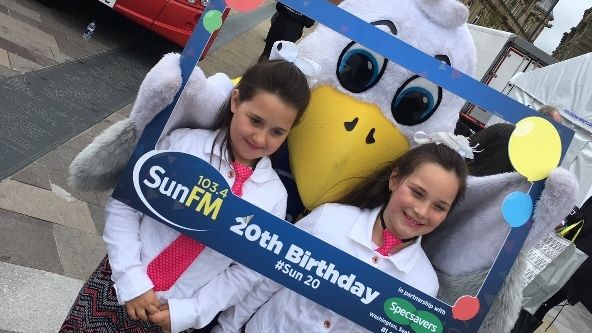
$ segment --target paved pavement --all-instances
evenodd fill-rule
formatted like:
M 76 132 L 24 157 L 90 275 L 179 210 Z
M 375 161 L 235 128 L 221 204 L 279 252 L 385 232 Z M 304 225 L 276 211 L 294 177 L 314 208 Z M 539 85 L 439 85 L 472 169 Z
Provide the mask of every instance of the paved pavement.
M 0 332 L 57 332 L 82 284 L 106 253 L 101 236 L 104 224 L 102 211 L 110 192 L 82 192 L 72 188 L 66 183 L 68 166 L 77 154 L 108 126 L 130 114 L 131 104 L 120 110 L 114 110 L 113 114 L 0 183 Z M 95 14 L 110 20 L 110 29 L 103 29 L 99 20 L 93 38 L 86 43 L 81 37 L 86 25 L 92 19 L 86 11 L 80 9 L 81 17 L 49 8 L 34 0 L 0 0 L 0 81 L 58 64 L 97 54 L 125 45 L 130 36 L 141 39 L 148 33 L 106 12 L 103 5 L 97 5 Z M 231 14 L 220 36 L 221 43 L 217 43 L 200 65 L 206 73 L 224 72 L 236 77 L 258 58 L 273 10 L 270 4 L 248 17 Z M 128 38 L 120 39 L 115 36 L 118 25 L 125 30 Z
M 105 128 L 129 115 L 131 108 L 129 104 L 80 134 L 0 183 L 0 333 L 25 332 L 56 332 L 68 311 L 81 285 L 106 253 L 101 237 L 103 228 L 103 209 L 110 192 L 82 192 L 72 188 L 66 182 L 68 167 L 73 158 Z M 131 26 L 124 20 L 105 12 L 108 8 L 99 4 L 95 9 L 94 15 L 107 15 L 111 29 L 103 29 L 99 21 L 96 33 L 89 42 L 82 41 L 81 35 L 91 18 L 86 10 L 77 16 L 52 9 L 34 0 L 0 0 L 0 80 L 109 50 L 124 45 L 129 39 L 143 36 L 147 33 L 142 29 Z M 200 65 L 207 74 L 223 71 L 232 77 L 239 75 L 258 58 L 269 24 L 273 2 L 267 0 L 266 7 L 248 17 L 237 14 L 230 16 L 216 45 Z M 581 303 L 578 307 L 567 307 L 549 332 L 586 332 L 592 325 L 590 314 L 581 308 Z M 126 29 L 126 37 L 117 37 L 117 26 Z

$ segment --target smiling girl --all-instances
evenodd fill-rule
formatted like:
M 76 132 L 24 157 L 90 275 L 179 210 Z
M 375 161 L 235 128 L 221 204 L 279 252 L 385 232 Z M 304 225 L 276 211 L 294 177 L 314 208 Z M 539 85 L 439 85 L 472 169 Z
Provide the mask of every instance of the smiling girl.
M 418 146 L 408 151 L 391 164 L 371 176 L 337 203 L 327 204 L 318 207 L 296 224 L 300 228 L 359 259 L 395 277 L 401 281 L 431 296 L 436 297 L 439 286 L 436 274 L 421 246 L 421 238 L 432 231 L 440 225 L 465 193 L 467 170 L 463 156 L 442 142 L 437 141 Z M 364 328 L 270 280 L 261 283 L 241 302 L 224 312 L 219 318 L 219 324 L 212 332 L 236 332 L 257 308 L 266 302 L 253 316 L 244 329 L 246 333 L 285 332 L 368 332 Z
M 106 206 L 104 238 L 108 254 L 83 287 L 62 327 L 60 332 L 178 332 L 191 328 L 200 328 L 208 324 L 216 314 L 241 299 L 251 289 L 249 282 L 256 273 L 211 249 L 115 199 L 111 199 Z M 275 152 L 286 139 L 290 130 L 298 121 L 308 104 L 310 93 L 306 77 L 293 63 L 281 60 L 258 63 L 246 71 L 218 113 L 214 131 L 199 129 L 178 129 L 166 136 L 160 144 L 159 149 L 186 152 L 207 161 L 219 171 L 231 187 L 232 192 L 247 201 L 283 219 L 286 213 L 287 193 L 267 156 Z

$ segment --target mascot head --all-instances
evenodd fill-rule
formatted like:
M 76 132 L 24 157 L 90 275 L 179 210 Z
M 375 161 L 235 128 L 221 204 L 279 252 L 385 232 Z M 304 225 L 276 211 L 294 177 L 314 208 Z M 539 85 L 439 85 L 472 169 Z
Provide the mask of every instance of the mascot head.
M 311 103 L 299 125 L 293 129 L 288 141 L 291 167 L 302 200 L 306 208 L 312 209 L 323 203 L 334 201 L 382 164 L 393 160 L 413 144 L 410 140 L 416 131 L 434 132 L 438 131 L 453 132 L 463 100 L 429 81 L 374 52 L 360 43 L 350 40 L 326 27 L 320 26 L 299 43 L 300 52 L 306 57 L 320 64 L 322 69 L 313 85 Z M 465 23 L 469 10 L 457 0 L 345 0 L 338 6 L 433 57 L 469 75 L 473 73 L 476 61 L 475 48 Z

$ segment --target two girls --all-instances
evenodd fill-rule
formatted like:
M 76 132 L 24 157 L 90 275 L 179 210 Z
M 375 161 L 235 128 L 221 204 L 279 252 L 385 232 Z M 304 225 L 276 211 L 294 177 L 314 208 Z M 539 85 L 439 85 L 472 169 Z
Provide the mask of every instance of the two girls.
M 338 203 L 322 205 L 298 222 L 298 227 L 363 261 L 432 296 L 436 296 L 439 287 L 436 274 L 421 246 L 421 238 L 439 226 L 463 195 L 466 187 L 467 168 L 462 156 L 442 142 L 421 145 L 405 153 L 393 163 L 368 179 Z M 245 333 L 330 332 L 368 332 L 364 328 L 292 291 L 267 279 L 261 283 L 241 302 L 224 312 L 219 318 L 219 325 L 211 332 L 238 332 L 242 326 L 257 309 L 261 307 L 246 324 Z
M 106 222 L 104 234 L 108 255 L 84 285 L 60 332 L 179 332 L 193 327 L 199 328 L 208 324 L 218 312 L 242 299 L 250 289 L 249 282 L 258 280 L 257 274 L 241 265 L 233 264 L 232 260 L 118 201 L 111 198 L 106 207 Z M 259 63 L 247 70 L 219 112 L 215 125 L 216 131 L 196 129 L 178 129 L 164 138 L 159 147 L 192 154 L 213 164 L 231 186 L 234 194 L 281 218 L 285 217 L 287 193 L 267 156 L 276 151 L 285 140 L 293 125 L 297 123 L 309 101 L 310 95 L 306 77 L 294 64 L 281 60 Z

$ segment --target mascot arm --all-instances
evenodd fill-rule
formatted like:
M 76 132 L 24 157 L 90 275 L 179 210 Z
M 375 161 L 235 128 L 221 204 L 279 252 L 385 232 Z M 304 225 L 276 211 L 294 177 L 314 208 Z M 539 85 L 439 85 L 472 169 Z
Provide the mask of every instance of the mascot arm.
M 533 225 L 522 249 L 529 249 L 548 234 L 554 230 L 571 211 L 576 202 L 578 190 L 578 184 L 576 179 L 572 173 L 563 168 L 557 168 L 551 172 L 546 181 L 544 190 L 536 204 L 533 215 Z
M 575 204 L 578 190 L 578 184 L 574 176 L 567 169 L 557 168 L 548 177 L 545 186 L 540 198 L 537 202 L 533 215 L 533 225 L 522 249 L 504 283 L 495 301 L 480 328 L 478 333 L 505 333 L 511 331 L 518 317 L 522 302 L 523 278 L 528 250 L 549 233 L 567 216 Z
M 424 246 L 439 274 L 440 288 L 438 298 L 452 305 L 461 295 L 476 295 L 480 288 L 508 232 L 508 225 L 501 219 L 496 218 L 493 213 L 486 213 L 485 217 L 480 219 L 467 213 L 473 210 L 483 217 L 484 211 L 499 211 L 501 202 L 512 191 L 525 191 L 528 187 L 528 183 L 519 180 L 520 176 L 514 173 L 477 178 L 479 188 L 488 188 L 500 193 L 496 195 L 490 191 L 480 191 L 467 196 L 461 207 L 454 208 L 462 216 L 457 216 L 455 221 L 448 221 L 429 236 L 436 236 L 436 240 L 432 238 Z M 568 171 L 562 168 L 556 168 L 547 178 L 544 189 L 536 205 L 533 215 L 533 224 L 522 250 L 518 256 L 478 333 L 499 333 L 510 332 L 518 316 L 522 298 L 522 279 L 528 249 L 553 230 L 570 211 L 576 202 L 577 184 L 575 177 Z M 487 239 L 483 238 L 483 230 L 487 230 Z M 465 205 L 473 206 L 469 209 L 463 209 Z M 478 244 L 487 249 L 475 248 Z M 477 256 L 470 255 L 472 250 Z
M 109 190 L 115 186 L 142 132 L 149 122 L 161 111 L 172 102 L 181 85 L 180 54 L 170 53 L 164 56 L 147 74 L 141 85 L 129 118 L 116 123 L 111 126 L 93 140 L 90 145 L 80 152 L 71 163 L 69 173 L 69 184 L 75 188 L 88 191 L 104 191 Z M 212 125 L 216 113 L 232 89 L 233 85 L 228 76 L 220 73 L 207 78 L 199 67 L 196 66 L 185 87 L 185 92 L 181 97 L 165 131 L 167 133 L 178 127 L 206 128 Z
M 219 109 L 231 92 L 233 84 L 227 75 L 220 73 L 214 74 L 207 79 L 201 67 L 195 67 L 178 101 L 173 114 L 167 125 L 166 133 L 174 129 L 183 127 L 194 128 L 211 128 Z M 180 55 L 175 53 L 168 53 L 147 74 L 140 88 L 137 99 L 130 116 L 139 136 L 150 121 L 162 110 L 171 103 L 181 85 Z
M 141 85 L 130 115 L 130 118 L 136 130 L 138 139 L 143 130 L 152 119 L 172 101 L 180 87 L 181 83 L 180 55 L 176 53 L 167 54 L 148 72 Z
M 524 178 L 517 173 L 506 173 L 496 175 L 480 177 L 470 177 L 467 183 L 468 187 L 464 198 L 443 223 L 434 231 L 424 237 L 423 246 L 434 267 L 441 272 L 452 275 L 461 275 L 467 273 L 490 268 L 498 254 L 511 227 L 504 221 L 501 211 L 502 204 L 509 194 L 516 191 L 526 192 L 530 185 Z M 523 248 L 529 248 L 554 229 L 570 211 L 575 203 L 575 194 L 577 190 L 577 184 L 573 175 L 567 170 L 560 168 L 555 168 L 546 180 L 545 187 L 536 205 L 533 215 L 533 224 Z
M 211 76 L 206 79 L 204 74 L 200 67 L 196 67 L 188 81 L 183 93 L 181 94 L 171 121 L 173 128 L 189 127 L 190 128 L 212 128 L 218 112 L 221 107 L 226 101 L 235 85 L 225 73 L 217 73 Z

